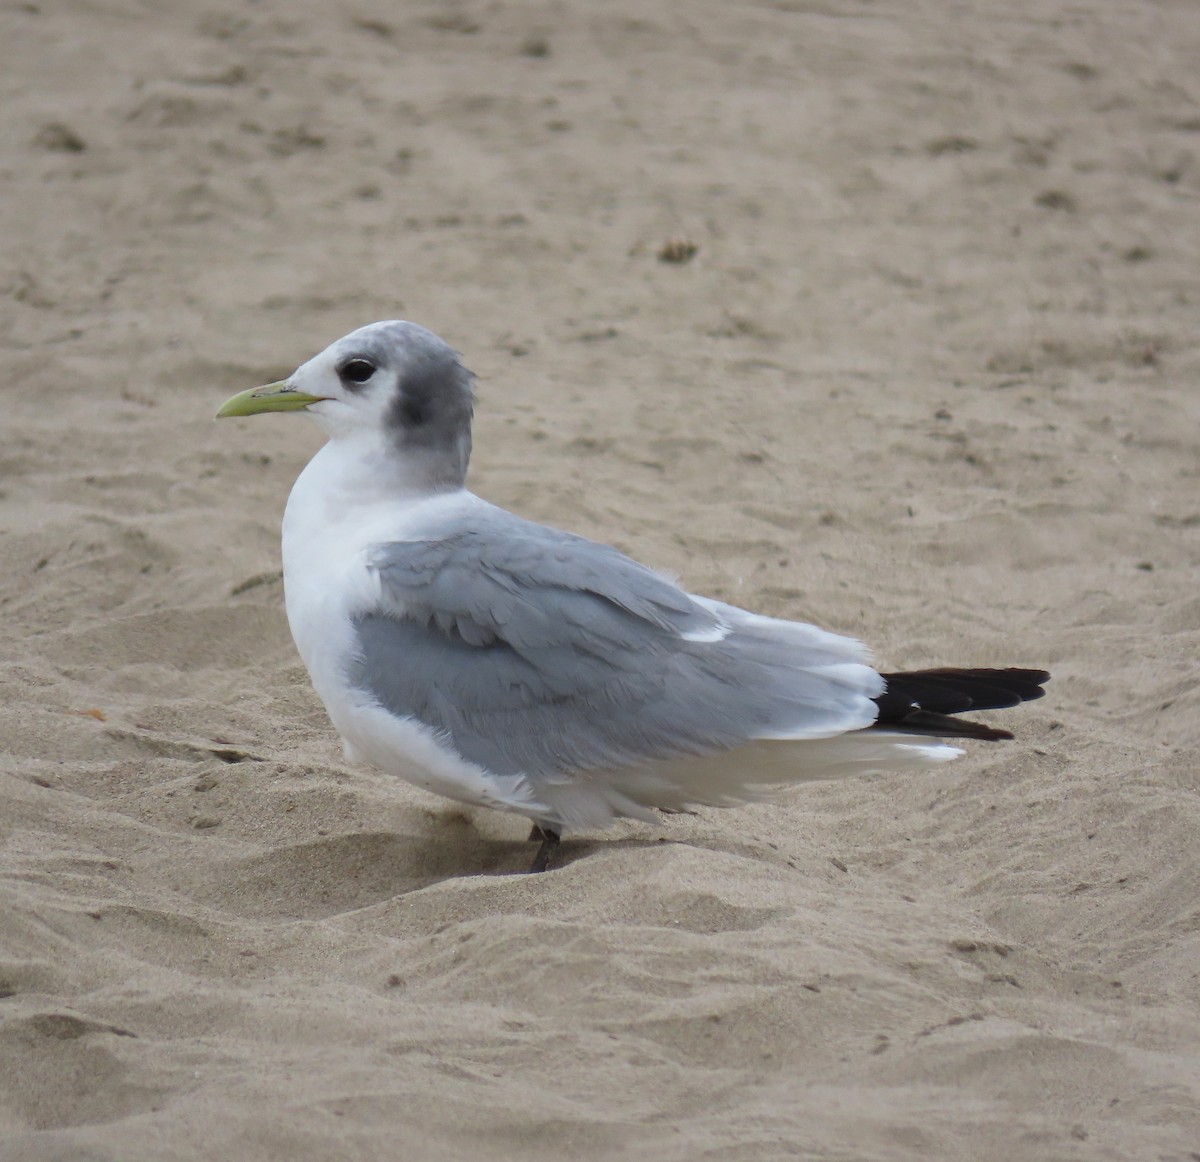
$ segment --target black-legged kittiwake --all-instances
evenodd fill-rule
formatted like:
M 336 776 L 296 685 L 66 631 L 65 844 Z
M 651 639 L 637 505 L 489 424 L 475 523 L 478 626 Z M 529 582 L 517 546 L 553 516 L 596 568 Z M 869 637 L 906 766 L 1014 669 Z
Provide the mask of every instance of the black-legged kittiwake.
M 882 770 L 912 770 L 962 754 L 947 738 L 1009 739 L 1010 733 L 949 715 L 1012 705 L 1041 696 L 1048 673 L 1033 669 L 938 669 L 895 674 L 877 673 L 860 642 L 804 623 L 773 619 L 690 593 L 610 547 L 519 518 L 465 489 L 473 410 L 473 378 L 447 343 L 415 323 L 388 321 L 368 325 L 338 340 L 283 381 L 237 394 L 218 410 L 220 417 L 302 409 L 317 420 L 330 437 L 298 477 L 283 518 L 282 547 L 287 616 L 296 645 L 351 759 L 361 759 L 437 794 L 528 816 L 541 843 L 533 870 L 544 870 L 563 829 L 601 828 L 621 816 L 654 822 L 653 811 L 747 802 L 782 784 Z

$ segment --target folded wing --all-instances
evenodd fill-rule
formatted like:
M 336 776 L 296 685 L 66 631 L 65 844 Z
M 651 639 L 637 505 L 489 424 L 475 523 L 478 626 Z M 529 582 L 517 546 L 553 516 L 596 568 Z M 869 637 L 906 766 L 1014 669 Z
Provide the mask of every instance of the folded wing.
M 357 649 L 350 680 L 393 714 L 414 718 L 435 730 L 465 758 L 497 773 L 552 778 L 579 772 L 608 770 L 651 761 L 708 755 L 758 739 L 819 739 L 870 726 L 884 682 L 866 663 L 860 643 L 803 624 L 771 620 L 691 595 L 613 549 L 494 510 L 490 524 L 372 546 L 368 562 L 380 579 L 381 600 L 356 616 Z

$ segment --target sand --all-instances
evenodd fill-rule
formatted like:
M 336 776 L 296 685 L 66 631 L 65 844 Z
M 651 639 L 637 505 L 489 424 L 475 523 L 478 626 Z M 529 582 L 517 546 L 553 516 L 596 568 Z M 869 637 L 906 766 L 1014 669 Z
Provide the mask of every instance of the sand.
M 1196 271 L 1200 268 L 1200 16 L 1191 0 L 942 0 L 426 2 L 40 0 L 3 6 L 3 102 L 0 652 L 0 1159 L 31 1160 L 722 1159 L 1182 1160 L 1200 1158 L 1200 781 L 1200 482 Z M 517 512 L 617 544 L 703 593 L 863 637 L 886 666 L 1044 664 L 1055 673 L 1047 699 L 1000 716 L 1020 737 L 919 777 L 878 776 L 791 789 L 779 802 L 622 827 L 565 844 L 561 870 L 531 878 L 522 820 L 458 807 L 346 762 L 293 650 L 283 616 L 277 526 L 288 487 L 320 437 L 300 416 L 211 423 L 227 394 L 278 377 L 353 326 L 401 315 L 441 332 L 480 375 L 474 488 Z M 672 238 L 698 248 L 687 262 L 657 257 Z

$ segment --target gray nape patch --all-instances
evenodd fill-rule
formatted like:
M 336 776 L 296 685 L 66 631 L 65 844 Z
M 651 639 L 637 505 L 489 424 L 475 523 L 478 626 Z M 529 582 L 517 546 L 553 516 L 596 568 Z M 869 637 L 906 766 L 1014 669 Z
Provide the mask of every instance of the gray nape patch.
M 411 356 L 398 384 L 396 395 L 387 412 L 385 422 L 405 447 L 451 447 L 464 432 L 468 432 L 473 414 L 472 376 L 448 347 L 444 352 L 422 352 Z
M 381 334 L 401 351 L 400 359 L 382 360 L 383 366 L 398 367 L 398 380 L 384 416 L 384 427 L 397 449 L 410 459 L 423 454 L 427 462 L 431 487 L 458 487 L 464 482 L 471 450 L 471 426 L 474 405 L 473 376 L 461 363 L 456 352 L 432 333 L 411 324 L 397 324 Z

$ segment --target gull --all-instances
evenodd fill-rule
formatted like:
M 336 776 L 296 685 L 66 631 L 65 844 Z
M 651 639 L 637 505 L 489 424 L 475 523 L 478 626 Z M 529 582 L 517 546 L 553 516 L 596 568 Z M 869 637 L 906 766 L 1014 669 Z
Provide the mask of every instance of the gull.
M 336 341 L 284 380 L 236 394 L 219 409 L 217 418 L 303 410 L 329 435 L 292 487 L 281 527 L 286 613 L 298 651 L 352 762 L 364 761 L 440 796 L 527 816 L 539 847 L 531 871 L 546 871 L 564 830 L 601 829 L 621 816 L 656 823 L 655 813 L 746 803 L 789 784 L 869 772 L 918 770 L 962 754 L 948 739 L 1011 739 L 1010 732 L 951 715 L 1010 706 L 1039 697 L 1049 675 L 1043 670 L 942 668 L 881 675 L 860 642 L 808 624 L 763 616 L 687 591 L 609 546 L 519 518 L 466 489 L 474 402 L 473 377 L 447 342 L 415 323 L 392 320 L 367 325 Z

